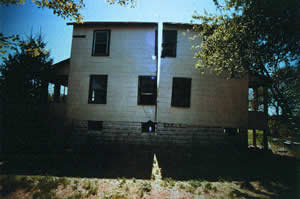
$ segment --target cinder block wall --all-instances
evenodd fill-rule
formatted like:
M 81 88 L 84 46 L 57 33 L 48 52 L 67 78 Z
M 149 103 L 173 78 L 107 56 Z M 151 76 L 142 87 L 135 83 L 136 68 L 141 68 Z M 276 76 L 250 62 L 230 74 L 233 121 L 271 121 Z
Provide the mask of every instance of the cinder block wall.
M 192 125 L 168 123 L 160 123 L 156 124 L 156 132 L 142 132 L 141 127 L 141 123 L 135 122 L 103 122 L 103 129 L 99 130 L 88 130 L 88 121 L 82 121 L 74 120 L 73 123 L 72 140 L 73 148 L 80 151 L 83 145 L 88 145 L 119 144 L 146 145 L 151 147 L 162 146 L 181 146 L 196 147 L 217 148 L 224 149 L 229 146 L 229 148 L 234 148 L 239 150 L 246 149 L 247 145 L 247 134 L 241 130 L 235 135 L 229 135 L 224 132 L 224 128 L 220 127 L 205 127 Z

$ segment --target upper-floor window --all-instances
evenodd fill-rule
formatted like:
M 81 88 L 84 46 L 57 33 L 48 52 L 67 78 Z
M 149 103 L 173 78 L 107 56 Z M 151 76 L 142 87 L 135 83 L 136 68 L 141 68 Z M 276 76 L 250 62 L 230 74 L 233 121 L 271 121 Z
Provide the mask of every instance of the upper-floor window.
M 191 78 L 182 78 L 174 77 L 173 80 L 172 93 L 171 106 L 180 107 L 190 107 L 191 89 Z
M 108 30 L 98 30 L 94 32 L 93 47 L 92 55 L 95 56 L 109 56 L 110 38 L 110 31 Z
M 162 53 L 162 57 L 176 57 L 176 53 L 177 39 L 177 31 L 175 30 L 164 30 L 163 33 Z
M 162 46 L 162 52 L 161 57 L 176 57 L 177 41 L 177 30 L 165 30 L 163 31 Z M 155 54 L 157 57 L 157 50 L 158 52 L 157 44 L 158 38 L 157 40 L 158 34 L 156 30 L 155 35 Z
M 157 90 L 156 87 L 157 83 L 156 82 L 156 77 L 154 76 L 139 76 L 139 80 L 138 95 L 138 105 L 155 105 L 156 103 Z
M 98 104 L 106 104 L 107 90 L 107 75 L 92 75 L 90 76 L 90 80 L 89 99 L 89 103 Z

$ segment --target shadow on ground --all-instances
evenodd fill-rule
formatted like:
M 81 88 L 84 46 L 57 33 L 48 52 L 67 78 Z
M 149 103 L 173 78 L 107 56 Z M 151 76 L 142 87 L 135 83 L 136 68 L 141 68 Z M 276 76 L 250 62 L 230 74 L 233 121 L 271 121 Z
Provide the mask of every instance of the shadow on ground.
M 57 176 L 80 177 L 112 178 L 124 177 L 126 178 L 149 179 L 151 178 L 153 159 L 154 155 L 152 151 L 144 147 L 143 148 L 139 147 L 138 150 L 136 147 L 120 145 L 113 145 L 108 147 L 100 146 L 102 147 L 93 147 L 93 151 L 77 152 L 52 153 L 20 154 L 7 154 L 2 158 L 4 162 L 0 171 L 1 174 L 33 175 L 52 175 Z
M 200 179 L 212 182 L 223 181 L 234 181 L 241 182 L 240 184 L 241 188 L 248 190 L 253 193 L 260 195 L 264 195 L 269 198 L 300 198 L 300 160 L 295 158 L 273 154 L 272 152 L 265 152 L 261 150 L 251 150 L 240 152 L 234 150 L 228 151 L 224 150 L 220 151 L 214 151 L 206 149 L 174 149 L 168 150 L 159 150 L 155 152 L 161 169 L 163 178 L 170 178 L 180 180 Z M 233 192 L 237 197 L 246 198 L 253 198 L 253 196 L 248 195 L 237 190 L 233 190 Z M 269 193 L 262 192 L 258 189 L 253 187 L 249 182 L 254 182 L 258 182 L 259 186 Z
M 0 169 L 0 174 L 29 175 L 48 175 L 78 177 L 115 178 L 121 177 L 143 179 L 150 179 L 151 175 L 154 155 L 156 156 L 163 178 L 171 178 L 175 180 L 196 180 L 200 179 L 212 182 L 233 181 L 239 182 L 241 187 L 255 193 L 264 195 L 269 198 L 296 198 L 300 196 L 297 191 L 299 187 L 300 171 L 300 164 L 299 159 L 272 154 L 271 152 L 255 151 L 248 151 L 240 152 L 234 151 L 213 150 L 194 148 L 168 147 L 153 147 L 122 145 L 111 145 L 109 146 L 103 146 L 93 147 L 93 150 L 82 153 L 75 152 L 55 153 L 6 154 L 2 157 Z M 262 193 L 259 189 L 255 188 L 248 182 L 257 181 L 262 188 L 273 194 Z M 237 196 L 247 198 L 253 198 L 253 196 L 248 195 L 237 190 L 232 191 Z

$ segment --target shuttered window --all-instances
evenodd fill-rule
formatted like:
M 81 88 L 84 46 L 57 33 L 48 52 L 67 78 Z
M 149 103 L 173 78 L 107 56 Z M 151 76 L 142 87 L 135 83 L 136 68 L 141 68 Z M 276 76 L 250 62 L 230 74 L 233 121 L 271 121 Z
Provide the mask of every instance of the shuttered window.
M 106 104 L 107 90 L 107 75 L 91 75 L 90 78 L 90 82 L 89 99 L 89 103 L 96 104 Z
M 156 88 L 156 77 L 154 76 L 139 76 L 139 80 L 138 99 L 138 105 L 154 105 L 156 104 L 156 100 L 157 92 L 156 94 L 157 89 Z
M 191 89 L 191 78 L 181 78 L 175 77 L 173 78 L 172 95 L 171 106 L 178 107 L 190 107 Z
M 110 37 L 110 31 L 108 30 L 102 30 L 100 31 L 95 31 L 94 34 L 93 47 L 93 51 L 92 55 L 95 56 L 109 56 Z

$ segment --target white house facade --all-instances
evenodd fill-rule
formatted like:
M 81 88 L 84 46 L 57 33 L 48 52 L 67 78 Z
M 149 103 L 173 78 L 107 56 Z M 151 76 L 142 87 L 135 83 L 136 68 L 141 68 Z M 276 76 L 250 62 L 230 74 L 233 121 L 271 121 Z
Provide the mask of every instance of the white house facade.
M 56 108 L 56 114 L 63 118 L 67 126 L 71 127 L 74 134 L 95 134 L 100 142 L 104 143 L 119 142 L 123 143 L 159 145 L 164 144 L 194 145 L 217 144 L 224 144 L 242 146 L 247 146 L 247 136 L 245 130 L 248 126 L 248 78 L 243 78 L 230 80 L 210 74 L 201 75 L 194 65 L 194 51 L 191 46 L 195 43 L 189 38 L 195 33 L 187 30 L 192 28 L 192 24 L 168 23 L 132 22 L 85 22 L 81 24 L 71 23 L 67 25 L 73 25 L 73 37 L 70 60 L 56 64 L 60 65 L 59 74 L 67 78 L 67 84 L 60 84 L 67 87 L 67 96 L 64 100 L 64 108 Z

